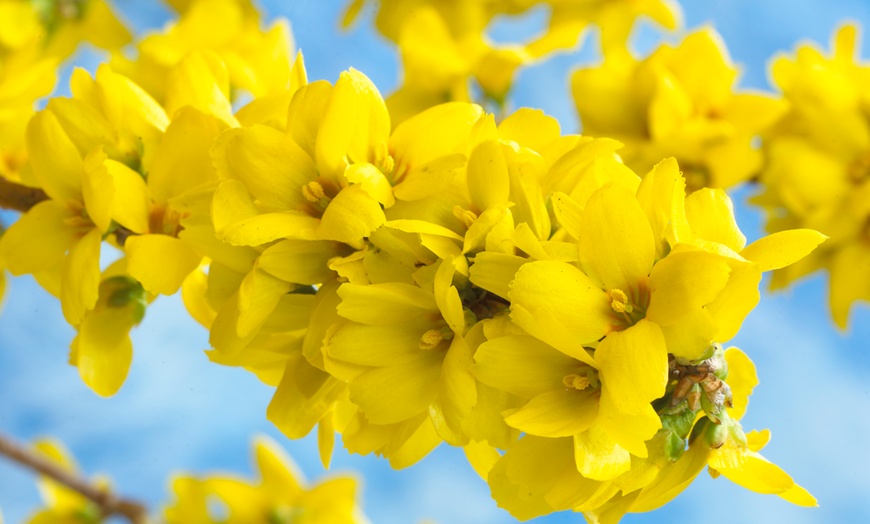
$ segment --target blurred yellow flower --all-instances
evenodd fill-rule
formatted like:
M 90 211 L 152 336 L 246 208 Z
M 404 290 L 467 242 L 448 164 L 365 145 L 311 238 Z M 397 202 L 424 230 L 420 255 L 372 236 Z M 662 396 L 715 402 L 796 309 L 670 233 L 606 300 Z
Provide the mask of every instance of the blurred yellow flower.
M 830 306 L 834 322 L 845 330 L 853 303 L 870 300 L 870 145 L 870 122 L 866 114 L 870 84 L 870 67 L 857 61 L 857 26 L 845 24 L 833 35 L 831 53 L 827 56 L 810 44 L 800 46 L 793 57 L 783 55 L 775 59 L 771 66 L 772 78 L 789 104 L 789 110 L 776 126 L 764 136 L 763 147 L 766 161 L 759 179 L 762 192 L 752 200 L 767 211 L 767 230 L 774 232 L 792 228 L 812 228 L 831 237 L 823 247 L 797 264 L 775 271 L 771 288 L 781 288 L 806 275 L 821 269 L 830 273 Z
M 222 476 L 210 476 L 202 478 L 179 476 L 173 480 L 172 487 L 176 500 L 164 510 L 164 516 L 169 524 L 362 524 L 368 523 L 356 500 L 356 480 L 349 476 L 335 476 L 309 487 L 295 463 L 271 440 L 265 437 L 255 439 L 254 448 L 258 478 L 252 481 Z
M 103 516 L 99 506 L 94 502 L 78 492 L 61 484 L 54 480 L 46 477 L 40 477 L 39 482 L 40 493 L 46 507 L 39 510 L 27 520 L 27 524 L 59 524 L 63 523 L 92 524 L 100 524 L 103 520 Z M 35 442 L 34 446 L 37 452 L 69 473 L 77 474 L 78 467 L 68 451 L 61 442 L 53 439 L 40 439 Z M 107 478 L 97 477 L 94 481 L 96 487 L 108 492 L 110 488 Z
M 585 134 L 618 139 L 626 145 L 620 152 L 628 167 L 643 174 L 664 157 L 675 156 L 684 172 L 689 192 L 703 187 L 728 188 L 750 179 L 761 167 L 762 156 L 752 142 L 783 113 L 786 104 L 766 94 L 734 91 L 739 71 L 731 62 L 720 36 L 710 27 L 688 34 L 678 46 L 663 45 L 643 61 L 638 61 L 626 54 L 607 57 L 601 66 L 578 69 L 572 77 L 572 92 Z

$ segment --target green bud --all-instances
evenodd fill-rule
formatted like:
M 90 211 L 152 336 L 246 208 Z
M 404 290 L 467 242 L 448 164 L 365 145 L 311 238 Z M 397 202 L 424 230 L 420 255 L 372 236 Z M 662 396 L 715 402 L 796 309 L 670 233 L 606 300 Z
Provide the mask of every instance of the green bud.
M 141 283 L 130 277 L 123 275 L 107 278 L 101 283 L 99 292 L 101 297 L 105 297 L 105 305 L 110 308 L 129 308 L 136 323 L 140 323 L 144 317 L 147 307 L 147 295 Z
M 687 440 L 673 432 L 668 432 L 665 441 L 665 453 L 669 460 L 673 462 L 679 460 L 686 450 Z

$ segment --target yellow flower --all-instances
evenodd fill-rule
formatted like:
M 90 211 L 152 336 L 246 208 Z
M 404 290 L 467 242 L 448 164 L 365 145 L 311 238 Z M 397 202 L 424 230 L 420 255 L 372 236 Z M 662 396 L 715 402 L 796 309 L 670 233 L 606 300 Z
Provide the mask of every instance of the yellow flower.
M 677 47 L 665 45 L 640 62 L 625 54 L 609 57 L 601 66 L 577 70 L 572 77 L 572 92 L 586 135 L 613 137 L 626 145 L 620 152 L 628 166 L 638 173 L 645 173 L 664 157 L 675 156 L 686 175 L 689 192 L 704 187 L 727 188 L 747 180 L 761 168 L 761 153 L 751 145 L 752 139 L 775 122 L 785 109 L 783 102 L 764 94 L 747 92 L 734 93 L 738 72 L 731 62 L 720 36 L 710 27 L 689 34 Z
M 811 45 L 800 46 L 795 57 L 780 56 L 771 64 L 772 77 L 790 105 L 789 111 L 763 141 L 766 164 L 760 176 L 763 192 L 753 200 L 765 208 L 768 216 L 767 229 L 771 231 L 802 227 L 813 228 L 831 237 L 820 250 L 796 265 L 776 271 L 771 282 L 771 288 L 781 288 L 810 273 L 822 269 L 830 272 L 829 298 L 833 319 L 840 328 L 846 329 L 852 304 L 870 299 L 870 208 L 867 204 L 870 193 L 870 124 L 864 112 L 870 80 L 870 69 L 856 61 L 856 26 L 846 24 L 833 35 L 832 50 L 828 57 Z
M 78 2 L 34 2 L 15 0 L 1 0 L 0 5 L 0 176 L 17 181 L 21 176 L 20 170 L 26 161 L 24 138 L 27 123 L 34 112 L 36 101 L 50 93 L 55 83 L 55 71 L 61 62 L 74 52 L 81 42 L 88 41 L 104 49 L 113 50 L 127 43 L 131 37 L 126 29 L 116 18 L 103 0 L 90 0 Z
M 147 307 L 147 298 L 144 290 L 139 282 L 122 274 L 111 274 L 118 270 L 116 264 L 114 272 L 111 267 L 100 283 L 98 300 L 93 309 L 85 313 L 81 323 L 77 327 L 77 333 L 71 344 L 70 363 L 78 368 L 81 378 L 93 391 L 102 396 L 113 396 L 124 383 L 132 361 L 133 349 L 129 334 L 130 330 L 142 321 Z
M 356 501 L 356 480 L 348 476 L 338 476 L 308 487 L 296 464 L 272 441 L 264 437 L 258 437 L 255 441 L 254 451 L 259 478 L 253 481 L 219 476 L 211 476 L 200 479 L 184 476 L 176 477 L 172 483 L 176 501 L 165 509 L 164 516 L 170 524 L 207 524 L 220 522 L 254 524 L 296 523 L 303 524 L 331 523 L 342 524 L 363 524 L 367 522 Z M 209 510 L 214 507 L 215 499 L 221 504 L 225 516 L 211 516 Z
M 38 511 L 28 519 L 27 524 L 51 524 L 61 522 L 73 522 L 85 524 L 98 524 L 103 520 L 99 506 L 83 495 L 49 478 L 40 477 L 39 484 L 41 495 L 46 507 Z M 74 460 L 61 442 L 53 439 L 40 439 L 35 442 L 34 446 L 37 452 L 69 473 L 76 474 L 78 469 Z M 102 477 L 97 477 L 94 482 L 97 487 L 109 492 L 109 483 L 107 479 Z
M 669 0 L 570 1 L 558 0 L 507 0 L 484 2 L 394 0 L 378 3 L 375 24 L 380 32 L 399 45 L 403 64 L 403 85 L 386 101 L 396 124 L 427 108 L 447 101 L 469 101 L 475 87 L 479 87 L 484 99 L 478 102 L 492 101 L 503 108 L 517 69 L 556 51 L 575 47 L 583 31 L 591 24 L 601 27 L 604 51 L 625 52 L 628 35 L 637 18 L 645 14 L 672 31 L 679 23 L 679 10 L 677 5 Z M 538 4 L 551 4 L 552 13 L 544 36 L 530 43 L 494 44 L 485 33 L 492 19 L 500 15 L 517 15 L 525 12 Z M 343 22 L 347 27 L 356 17 L 367 1 L 354 0 L 348 7 Z
M 256 97 L 272 94 L 287 88 L 291 78 L 293 40 L 287 21 L 278 21 L 267 29 L 261 29 L 261 15 L 250 2 L 239 0 L 194 0 L 173 4 L 182 11 L 180 19 L 159 33 L 146 36 L 137 44 L 138 56 L 132 60 L 120 55 L 114 55 L 111 63 L 113 67 L 133 80 L 161 103 L 167 102 L 167 86 L 165 80 L 168 73 L 188 55 L 195 52 L 212 54 L 225 64 L 234 99 L 238 90 L 243 90 Z

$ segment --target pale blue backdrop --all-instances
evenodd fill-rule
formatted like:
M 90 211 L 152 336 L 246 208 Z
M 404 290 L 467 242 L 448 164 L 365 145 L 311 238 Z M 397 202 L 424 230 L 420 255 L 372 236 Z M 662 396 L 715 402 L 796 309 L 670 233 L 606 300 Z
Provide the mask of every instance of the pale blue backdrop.
M 89 391 L 66 361 L 72 331 L 64 322 L 58 306 L 27 277 L 11 281 L 0 321 L 0 430 L 25 441 L 45 434 L 60 437 L 74 452 L 85 471 L 109 474 L 120 492 L 155 506 L 168 499 L 167 479 L 171 471 L 184 470 L 201 473 L 219 470 L 251 475 L 250 437 L 259 432 L 273 436 L 290 452 L 310 479 L 323 476 L 314 440 L 288 441 L 265 420 L 265 408 L 273 391 L 244 371 L 209 364 L 202 350 L 207 347 L 207 333 L 188 319 L 178 298 L 160 299 L 134 334 L 136 353 L 130 377 L 118 396 L 103 400 Z M 746 429 L 771 427 L 774 437 L 764 453 L 818 497 L 821 508 L 799 509 L 773 496 L 759 495 L 704 474 L 668 507 L 650 514 L 627 516 L 626 523 L 677 522 L 782 522 L 797 523 L 870 522 L 870 454 L 868 450 L 870 389 L 870 312 L 864 304 L 854 313 L 851 333 L 836 332 L 828 316 L 825 277 L 815 276 L 786 292 L 764 297 L 734 342 L 755 360 L 761 380 L 744 421 Z M 470 470 L 459 450 L 443 446 L 420 464 L 404 471 L 392 471 L 385 460 L 350 455 L 338 448 L 333 467 L 336 471 L 356 470 L 364 477 L 362 501 L 372 523 L 415 523 L 427 518 L 443 524 L 515 522 L 490 499 L 487 485 Z M 768 89 L 766 63 L 776 52 L 791 50 L 799 40 L 810 39 L 827 45 L 831 32 L 843 18 L 870 24 L 870 4 L 865 0 L 753 0 L 691 1 L 684 6 L 688 29 L 710 22 L 721 32 L 735 61 L 743 65 L 743 87 Z M 304 51 L 310 78 L 335 80 L 340 71 L 352 66 L 368 74 L 385 94 L 397 86 L 397 54 L 363 22 L 349 32 L 337 31 L 344 0 L 275 0 L 264 3 L 270 17 L 285 16 L 292 21 L 297 44 Z M 596 59 L 594 46 L 586 46 L 581 52 L 565 54 L 522 72 L 515 94 L 515 106 L 539 107 L 560 119 L 565 133 L 579 131 L 565 79 L 570 68 Z M 22 522 L 40 501 L 31 475 L 0 459 L 0 506 L 8 523 Z M 169 18 L 169 12 L 154 1 L 116 0 L 127 19 L 139 29 L 158 26 Z M 760 215 L 744 203 L 748 190 L 735 193 L 739 223 L 751 241 L 761 234 Z M 508 40 L 513 30 L 531 34 L 545 13 L 540 9 L 525 21 L 498 24 L 493 37 Z M 582 516 L 565 512 L 536 520 L 541 523 L 582 523 Z M 637 37 L 638 48 L 648 51 L 657 34 L 647 27 Z M 97 58 L 86 54 L 84 64 L 92 68 Z M 7 226 L 14 216 L 5 212 L 0 218 Z

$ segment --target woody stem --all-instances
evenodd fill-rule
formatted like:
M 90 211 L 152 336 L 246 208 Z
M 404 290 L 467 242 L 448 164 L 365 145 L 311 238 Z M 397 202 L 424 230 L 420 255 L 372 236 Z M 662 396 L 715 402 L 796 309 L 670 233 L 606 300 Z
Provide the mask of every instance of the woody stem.
M 25 212 L 37 204 L 49 198 L 44 191 L 38 188 L 30 187 L 7 180 L 0 177 L 0 208 Z
M 82 478 L 52 462 L 33 450 L 16 442 L 0 433 L 0 454 L 23 466 L 55 481 L 79 493 L 98 505 L 103 516 L 121 515 L 134 524 L 147 524 L 147 510 L 141 503 L 127 499 L 120 498 L 105 490 L 95 487 Z

